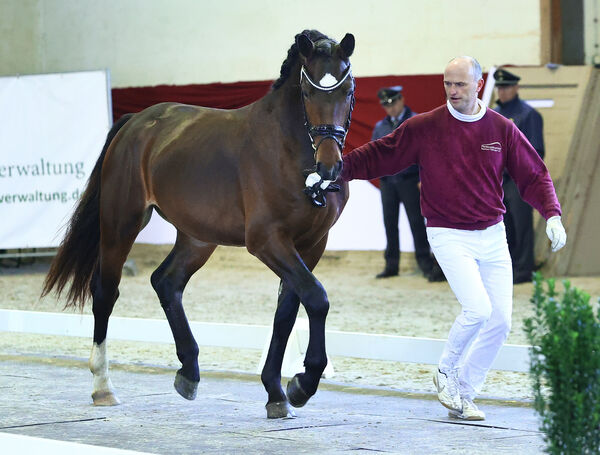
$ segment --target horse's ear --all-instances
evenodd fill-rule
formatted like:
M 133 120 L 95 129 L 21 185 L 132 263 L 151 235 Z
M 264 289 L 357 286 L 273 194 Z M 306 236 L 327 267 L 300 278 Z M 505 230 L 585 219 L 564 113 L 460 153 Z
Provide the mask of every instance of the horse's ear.
M 355 38 L 351 33 L 347 33 L 344 37 L 340 43 L 340 52 L 342 57 L 346 59 L 350 57 L 353 53 L 355 46 Z
M 306 59 L 310 58 L 313 52 L 314 48 L 314 43 L 310 39 L 310 38 L 303 34 L 299 34 L 296 38 L 296 43 L 298 47 L 301 56 L 302 56 Z

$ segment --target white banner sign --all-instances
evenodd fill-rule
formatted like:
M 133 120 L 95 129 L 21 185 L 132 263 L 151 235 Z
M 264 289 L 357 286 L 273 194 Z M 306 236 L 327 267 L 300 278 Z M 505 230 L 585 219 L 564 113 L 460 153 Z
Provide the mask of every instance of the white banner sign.
M 60 242 L 76 201 L 82 192 L 100 153 L 112 121 L 108 75 L 107 71 L 87 71 L 74 73 L 5 77 L 0 78 L 0 249 L 47 247 L 57 246 Z

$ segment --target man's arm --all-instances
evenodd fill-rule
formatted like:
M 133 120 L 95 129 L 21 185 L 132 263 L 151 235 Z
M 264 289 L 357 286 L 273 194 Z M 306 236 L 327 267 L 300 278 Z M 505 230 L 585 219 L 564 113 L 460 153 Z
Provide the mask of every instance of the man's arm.
M 404 122 L 401 126 L 388 135 L 359 147 L 344 155 L 343 162 L 342 179 L 348 181 L 355 179 L 368 180 L 398 173 L 413 164 L 417 164 L 417 156 L 414 136 L 408 127 L 408 122 Z
M 539 212 L 547 221 L 546 233 L 551 242 L 552 251 L 556 252 L 566 244 L 567 236 L 561 221 L 561 208 L 557 198 L 554 186 L 547 169 L 537 152 L 522 134 L 515 126 L 508 152 L 507 167 L 509 173 L 517 185 L 522 198 Z
M 511 135 L 509 139 L 507 158 L 507 170 L 517 185 L 521 197 L 534 208 L 546 219 L 561 214 L 560 205 L 557 199 L 555 189 L 548 170 L 540 157 L 521 131 L 513 124 Z

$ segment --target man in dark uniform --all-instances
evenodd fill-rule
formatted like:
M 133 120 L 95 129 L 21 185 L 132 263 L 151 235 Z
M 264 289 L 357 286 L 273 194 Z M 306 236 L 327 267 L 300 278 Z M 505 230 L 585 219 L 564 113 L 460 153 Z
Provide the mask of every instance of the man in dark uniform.
M 417 264 L 425 276 L 432 281 L 440 281 L 444 279 L 443 273 L 431 255 L 423 217 L 420 210 L 419 172 L 417 165 L 413 166 L 395 175 L 380 178 L 380 187 L 383 209 L 383 215 L 387 241 L 387 245 L 384 256 L 386 261 L 385 268 L 376 278 L 385 278 L 398 275 L 400 254 L 398 221 L 399 217 L 400 203 L 404 203 L 414 241 Z M 390 133 L 407 119 L 416 115 L 404 102 L 402 94 L 402 86 L 384 87 L 377 92 L 380 102 L 387 115 L 375 125 L 372 136 L 372 140 L 378 139 Z
M 515 284 L 531 281 L 534 268 L 534 244 L 533 211 L 531 206 L 522 200 L 516 185 L 505 171 L 503 180 L 504 200 L 506 211 L 504 218 L 509 249 L 513 265 L 513 280 Z M 526 137 L 542 159 L 544 158 L 543 119 L 537 111 L 520 99 L 518 94 L 520 77 L 500 67 L 494 74 L 494 77 L 498 92 L 497 106 L 493 109 L 513 121 L 518 128 Z

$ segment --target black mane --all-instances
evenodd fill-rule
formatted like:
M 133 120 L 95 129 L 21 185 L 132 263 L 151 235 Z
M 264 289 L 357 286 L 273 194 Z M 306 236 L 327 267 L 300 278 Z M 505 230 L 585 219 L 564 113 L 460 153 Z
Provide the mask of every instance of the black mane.
M 314 43 L 321 40 L 327 40 L 330 42 L 336 42 L 320 32 L 316 30 L 305 30 L 296 36 L 293 44 L 288 51 L 287 56 L 282 65 L 280 71 L 280 76 L 272 85 L 272 89 L 275 90 L 281 87 L 289 77 L 292 69 L 298 60 L 299 52 L 296 44 L 296 40 L 299 35 L 305 35 Z M 316 50 L 331 55 L 331 46 L 317 46 Z

